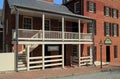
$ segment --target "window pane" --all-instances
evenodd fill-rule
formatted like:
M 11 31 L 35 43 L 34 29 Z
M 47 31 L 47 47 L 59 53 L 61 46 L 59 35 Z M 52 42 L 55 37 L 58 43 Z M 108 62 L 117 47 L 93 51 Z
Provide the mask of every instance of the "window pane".
M 96 4 L 90 1 L 88 1 L 88 7 L 87 7 L 89 12 L 95 12 L 96 10 Z
M 80 12 L 80 4 L 81 3 L 77 2 L 74 4 L 74 12 L 76 13 Z
M 50 30 L 50 24 L 49 20 L 45 20 L 45 30 Z
M 24 24 L 23 25 L 24 29 L 31 29 L 32 27 L 32 19 L 30 18 L 24 17 L 24 22 L 23 20 Z

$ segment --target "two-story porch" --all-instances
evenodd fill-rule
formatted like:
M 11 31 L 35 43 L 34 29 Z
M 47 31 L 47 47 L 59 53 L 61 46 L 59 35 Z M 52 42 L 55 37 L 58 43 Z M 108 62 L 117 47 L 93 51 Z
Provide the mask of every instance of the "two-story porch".
M 12 12 L 12 13 L 16 15 L 16 27 L 14 28 L 12 28 L 12 38 L 13 50 L 16 51 L 16 70 L 22 70 L 24 69 L 30 71 L 28 70 L 37 69 L 56 68 L 56 67 L 63 68 L 66 66 L 68 66 L 75 65 L 79 67 L 87 64 L 92 64 L 92 52 L 90 52 L 89 56 L 84 56 L 81 54 L 87 51 L 82 51 L 83 47 L 83 45 L 88 45 L 92 46 L 93 42 L 93 34 L 91 33 L 87 33 L 86 30 L 87 27 L 84 27 L 84 23 L 85 24 L 93 21 L 90 18 L 70 13 L 60 13 L 41 10 L 31 9 L 24 7 L 26 6 L 15 5 L 17 10 Z

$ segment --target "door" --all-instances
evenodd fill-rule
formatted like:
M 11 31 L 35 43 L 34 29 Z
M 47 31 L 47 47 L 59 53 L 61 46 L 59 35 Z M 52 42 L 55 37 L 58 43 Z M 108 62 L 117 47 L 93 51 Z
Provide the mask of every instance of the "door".
M 106 61 L 109 62 L 110 62 L 110 46 L 106 46 Z
M 72 32 L 78 32 L 78 23 L 72 23 Z

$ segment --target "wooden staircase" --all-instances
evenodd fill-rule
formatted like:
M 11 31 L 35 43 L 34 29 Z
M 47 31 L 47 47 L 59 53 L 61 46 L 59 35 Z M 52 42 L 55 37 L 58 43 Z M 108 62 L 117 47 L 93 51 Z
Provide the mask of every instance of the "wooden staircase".
M 18 57 L 18 71 L 26 71 L 27 69 L 27 63 L 26 58 L 26 54 L 22 53 L 24 54 L 19 54 Z

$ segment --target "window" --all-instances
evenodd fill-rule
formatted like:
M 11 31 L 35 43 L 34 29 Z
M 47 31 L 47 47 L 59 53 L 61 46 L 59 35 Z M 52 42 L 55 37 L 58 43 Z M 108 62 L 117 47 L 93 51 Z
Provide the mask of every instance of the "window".
M 110 8 L 106 6 L 104 8 L 104 15 L 107 16 L 111 16 L 111 8 Z
M 114 58 L 118 58 L 118 46 L 114 46 Z
M 118 24 L 112 24 L 112 36 L 116 36 L 114 37 L 119 36 L 119 32 L 118 28 L 119 30 Z
M 74 12 L 76 13 L 80 12 L 80 4 L 81 3 L 77 2 L 75 3 L 74 4 Z
M 32 29 L 32 18 L 30 17 L 24 17 L 23 20 L 23 28 L 26 29 Z
M 96 36 L 96 23 L 95 19 L 92 23 L 88 23 L 87 26 L 87 32 L 89 33 L 93 33 L 93 31 L 94 29 L 94 33 Z M 92 29 L 93 27 L 93 30 Z
M 87 11 L 90 12 L 94 12 L 95 14 L 96 10 L 96 3 L 89 1 L 87 3 Z
M 45 20 L 45 30 L 50 30 L 50 21 L 49 20 Z
M 111 23 L 105 22 L 104 25 L 104 35 L 107 36 L 111 36 Z
M 112 9 L 112 17 L 114 18 L 118 18 L 118 10 L 116 9 Z
M 58 31 L 62 31 L 62 22 L 58 22 Z

